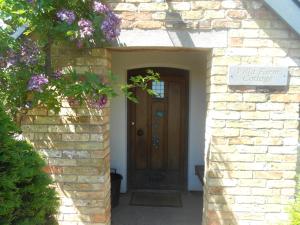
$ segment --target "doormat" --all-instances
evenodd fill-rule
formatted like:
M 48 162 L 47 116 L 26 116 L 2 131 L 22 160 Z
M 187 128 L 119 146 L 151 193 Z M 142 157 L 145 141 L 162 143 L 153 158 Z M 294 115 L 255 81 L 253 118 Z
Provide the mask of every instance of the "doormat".
M 130 205 L 141 206 L 162 207 L 182 207 L 181 193 L 179 192 L 161 192 L 141 191 L 135 191 L 137 192 L 132 192 L 131 197 Z

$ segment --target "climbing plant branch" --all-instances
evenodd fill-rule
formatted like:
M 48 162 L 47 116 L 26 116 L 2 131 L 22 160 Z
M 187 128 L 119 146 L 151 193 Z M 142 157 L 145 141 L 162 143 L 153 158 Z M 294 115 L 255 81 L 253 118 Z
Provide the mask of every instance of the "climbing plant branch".
M 113 88 L 116 82 L 111 79 L 100 79 L 106 76 L 111 77 L 106 74 L 98 74 L 88 71 L 79 74 L 75 69 L 59 69 L 53 68 L 51 57 L 51 46 L 58 43 L 67 42 L 77 48 L 95 48 L 107 46 L 119 36 L 121 20 L 108 6 L 99 1 L 91 0 L 71 0 L 67 1 L 51 0 L 0 0 L 0 95 L 0 99 L 4 104 L 6 109 L 12 116 L 27 109 L 41 105 L 45 106 L 50 109 L 59 110 L 62 98 L 73 98 L 80 103 L 87 102 L 93 107 L 104 108 L 108 99 L 116 96 L 117 91 Z M 159 79 L 158 73 L 148 71 L 148 73 L 132 79 L 130 84 L 122 84 L 118 86 L 130 100 L 135 101 L 133 88 L 142 88 L 150 94 L 154 94 L 149 87 L 149 82 Z

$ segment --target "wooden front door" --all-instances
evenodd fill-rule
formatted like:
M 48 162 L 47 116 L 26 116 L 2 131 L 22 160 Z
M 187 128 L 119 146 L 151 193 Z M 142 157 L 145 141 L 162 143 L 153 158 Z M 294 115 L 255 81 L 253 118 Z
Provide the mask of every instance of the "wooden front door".
M 140 89 L 134 90 L 139 102 L 136 104 L 128 101 L 128 142 L 129 188 L 140 189 L 186 189 L 187 138 L 188 118 L 188 71 L 179 69 L 167 68 L 150 68 L 154 71 L 160 73 L 160 81 L 149 84 L 158 94 L 158 96 L 151 96 Z M 128 77 L 138 75 L 145 74 L 145 69 L 128 70 Z

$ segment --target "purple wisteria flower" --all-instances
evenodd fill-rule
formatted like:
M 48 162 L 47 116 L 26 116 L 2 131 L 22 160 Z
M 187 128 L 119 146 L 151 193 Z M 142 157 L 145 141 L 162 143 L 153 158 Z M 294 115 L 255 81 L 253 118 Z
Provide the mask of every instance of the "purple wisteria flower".
M 54 70 L 53 77 L 56 79 L 60 79 L 63 75 L 62 70 L 56 70 L 55 72 Z
M 60 20 L 65 22 L 70 25 L 75 21 L 76 17 L 75 13 L 74 12 L 70 10 L 63 9 L 61 10 L 56 14 L 57 16 Z
M 28 3 L 33 4 L 35 1 L 36 0 L 27 0 Z
M 37 44 L 31 40 L 29 39 L 25 41 L 21 47 L 20 54 L 20 62 L 23 63 L 30 65 L 36 64 L 38 62 L 38 58 L 40 54 L 40 51 Z
M 19 62 L 20 58 L 20 57 L 15 51 L 11 50 L 7 51 L 7 53 L 6 64 L 8 68 L 15 65 Z
M 121 19 L 116 15 L 112 12 L 108 13 L 101 26 L 101 29 L 107 39 L 111 41 L 118 37 L 120 33 L 120 27 Z
M 90 20 L 84 19 L 80 19 L 78 22 L 80 38 L 84 39 L 85 38 L 89 37 L 93 35 L 94 29 L 92 25 L 92 22 Z
M 37 63 L 39 58 L 40 52 L 40 50 L 37 44 L 33 41 L 29 39 L 26 39 L 21 46 L 19 51 L 15 51 L 11 49 L 6 53 L 6 61 L 7 67 L 15 66 L 15 65 L 19 63 L 23 63 L 27 65 L 32 65 Z
M 108 100 L 107 96 L 105 95 L 103 95 L 96 101 L 95 106 L 98 108 L 102 108 L 107 104 Z
M 40 50 L 37 44 L 33 41 L 29 39 L 28 39 L 26 40 L 25 40 L 18 51 L 11 49 L 6 52 L 5 59 L 7 68 L 14 66 L 19 63 L 23 63 L 27 65 L 32 65 L 37 63 L 39 58 L 40 52 Z
M 42 87 L 49 82 L 48 78 L 43 74 L 38 74 L 40 75 L 33 75 L 30 80 L 29 80 L 27 89 L 31 91 L 43 92 L 42 91 Z
M 88 100 L 88 102 L 89 106 L 95 108 L 100 109 L 104 107 L 106 106 L 104 105 L 106 105 L 108 101 L 108 97 L 106 95 L 102 95 L 97 99 L 93 99 L 95 98 Z M 94 97 L 96 97 L 95 95 Z
M 94 12 L 99 13 L 103 13 L 105 14 L 110 12 L 111 10 L 104 4 L 98 1 L 94 1 L 93 4 L 93 8 Z

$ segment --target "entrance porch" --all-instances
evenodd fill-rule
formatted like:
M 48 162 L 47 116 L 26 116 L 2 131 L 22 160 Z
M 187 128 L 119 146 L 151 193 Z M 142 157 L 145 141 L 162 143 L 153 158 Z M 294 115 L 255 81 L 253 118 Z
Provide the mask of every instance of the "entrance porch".
M 124 194 L 121 195 L 120 202 L 119 206 L 112 210 L 112 225 L 201 225 L 202 217 L 202 205 L 203 199 L 202 192 L 187 192 L 182 194 L 182 208 L 168 207 L 155 207 L 137 206 L 133 206 L 129 205 L 131 196 L 130 193 Z

